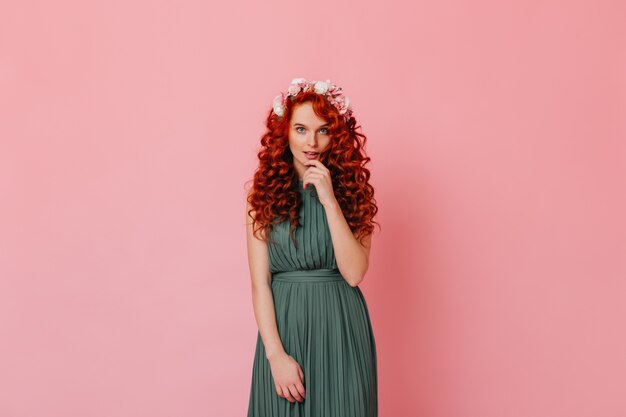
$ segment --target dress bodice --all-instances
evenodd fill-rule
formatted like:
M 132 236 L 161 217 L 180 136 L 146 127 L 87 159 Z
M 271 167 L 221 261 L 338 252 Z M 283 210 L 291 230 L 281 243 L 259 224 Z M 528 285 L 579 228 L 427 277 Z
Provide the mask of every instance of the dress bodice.
M 302 188 L 302 180 L 298 179 L 298 189 L 302 197 L 302 202 L 299 213 L 301 226 L 294 229 L 294 234 L 297 245 L 293 242 L 289 233 L 289 218 L 274 225 L 271 236 L 275 242 L 268 242 L 269 264 L 271 273 L 282 271 L 304 270 L 308 269 L 337 268 L 333 245 L 324 208 L 315 192 L 315 185 L 309 184 L 306 190 Z

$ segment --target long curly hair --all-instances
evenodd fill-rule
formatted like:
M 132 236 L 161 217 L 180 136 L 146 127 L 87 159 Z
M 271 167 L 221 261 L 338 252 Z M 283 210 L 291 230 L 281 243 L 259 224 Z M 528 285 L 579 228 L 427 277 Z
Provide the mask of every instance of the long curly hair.
M 252 208 L 247 212 L 253 219 L 253 233 L 260 239 L 267 242 L 274 224 L 289 219 L 290 223 L 289 233 L 295 245 L 294 229 L 301 225 L 298 213 L 302 204 L 301 197 L 297 187 L 299 178 L 293 166 L 293 155 L 290 149 L 288 138 L 291 116 L 296 106 L 306 102 L 311 102 L 315 114 L 329 123 L 328 129 L 331 139 L 328 147 L 319 155 L 319 159 L 330 171 L 334 193 L 349 226 L 356 238 L 360 241 L 373 232 L 374 224 L 378 224 L 373 218 L 378 210 L 374 196 L 374 188 L 369 184 L 370 172 L 364 165 L 372 159 L 365 155 L 364 147 L 367 139 L 365 135 L 357 131 L 362 126 L 356 126 L 356 120 L 352 115 L 348 121 L 323 95 L 311 91 L 300 93 L 285 103 L 285 112 L 280 118 L 270 109 L 266 122 L 267 130 L 261 138 L 261 148 L 258 153 L 259 165 L 254 174 L 253 186 L 246 198 Z

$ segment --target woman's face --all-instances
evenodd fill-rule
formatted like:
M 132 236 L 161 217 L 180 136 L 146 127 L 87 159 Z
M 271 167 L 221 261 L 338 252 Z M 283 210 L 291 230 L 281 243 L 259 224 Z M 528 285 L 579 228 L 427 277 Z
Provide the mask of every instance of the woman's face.
M 305 162 L 312 159 L 319 159 L 320 153 L 327 149 L 330 143 L 331 138 L 328 129 L 328 123 L 316 115 L 310 102 L 305 102 L 295 107 L 292 113 L 289 130 L 289 146 L 294 158 L 293 157 L 294 168 L 301 179 L 310 165 L 305 165 Z

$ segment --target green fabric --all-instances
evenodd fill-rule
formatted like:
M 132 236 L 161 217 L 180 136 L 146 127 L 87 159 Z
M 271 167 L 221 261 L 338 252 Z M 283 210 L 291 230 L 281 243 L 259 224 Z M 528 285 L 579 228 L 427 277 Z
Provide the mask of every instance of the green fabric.
M 287 399 L 278 396 L 261 336 L 258 331 L 252 374 L 248 411 L 248 417 L 378 417 L 376 347 L 367 305 L 359 286 L 351 287 L 340 274 L 337 266 L 325 212 L 311 184 L 304 191 L 301 180 L 298 184 L 302 201 L 300 212 L 301 227 L 295 229 L 296 245 L 290 240 L 288 219 L 276 225 L 271 234 L 277 243 L 268 243 L 270 270 L 272 277 L 271 285 L 275 308 L 278 331 L 286 352 L 300 364 L 304 374 L 305 400 L 301 402 L 290 403 Z

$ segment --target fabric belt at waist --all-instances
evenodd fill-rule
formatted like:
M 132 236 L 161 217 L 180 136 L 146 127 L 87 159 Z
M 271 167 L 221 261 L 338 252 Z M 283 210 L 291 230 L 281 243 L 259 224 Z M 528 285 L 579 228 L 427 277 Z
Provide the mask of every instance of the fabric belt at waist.
M 272 273 L 272 281 L 291 282 L 296 282 L 300 283 L 305 282 L 324 282 L 341 281 L 345 280 L 337 268 L 332 269 L 319 269 L 305 270 L 283 271 Z

